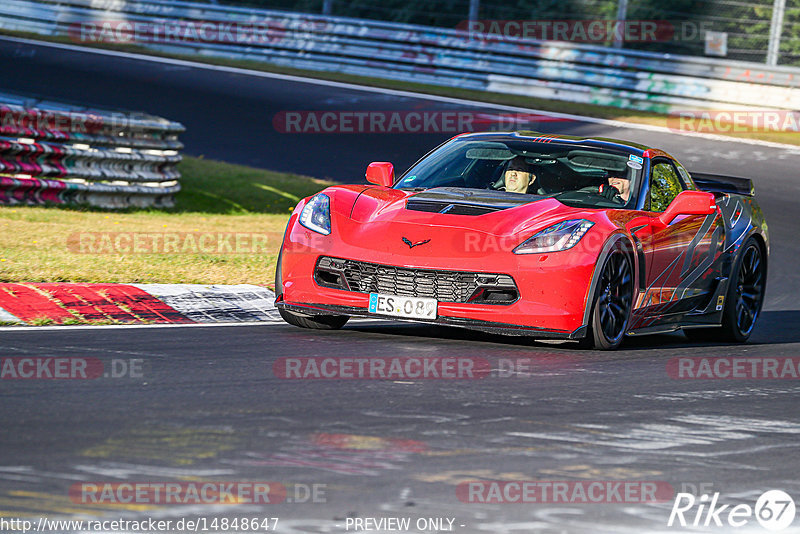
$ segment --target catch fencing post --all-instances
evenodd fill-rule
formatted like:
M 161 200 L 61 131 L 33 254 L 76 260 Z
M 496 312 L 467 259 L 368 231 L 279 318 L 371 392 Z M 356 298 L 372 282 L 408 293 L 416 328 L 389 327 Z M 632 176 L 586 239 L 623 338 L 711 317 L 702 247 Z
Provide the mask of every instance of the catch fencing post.
M 766 60 L 766 64 L 770 66 L 776 66 L 778 61 L 781 35 L 785 10 L 785 0 L 774 0 L 773 12 L 770 29 L 770 33 Z
M 469 19 L 470 24 L 478 19 L 480 0 L 470 0 L 468 20 Z
M 613 44 L 613 48 L 623 48 L 624 40 L 624 28 L 627 16 L 628 0 L 618 0 L 618 7 L 615 28 Z

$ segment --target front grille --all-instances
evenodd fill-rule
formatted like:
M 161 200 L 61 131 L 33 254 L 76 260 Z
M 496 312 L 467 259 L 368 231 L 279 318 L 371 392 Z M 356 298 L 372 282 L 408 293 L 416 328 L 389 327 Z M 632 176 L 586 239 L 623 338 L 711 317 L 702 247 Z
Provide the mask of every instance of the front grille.
M 315 270 L 315 279 L 319 285 L 361 293 L 378 293 L 403 296 L 433 298 L 441 302 L 493 304 L 510 304 L 518 299 L 518 291 L 513 280 L 509 275 L 497 274 L 410 268 L 377 264 L 352 260 L 326 257 L 320 257 Z

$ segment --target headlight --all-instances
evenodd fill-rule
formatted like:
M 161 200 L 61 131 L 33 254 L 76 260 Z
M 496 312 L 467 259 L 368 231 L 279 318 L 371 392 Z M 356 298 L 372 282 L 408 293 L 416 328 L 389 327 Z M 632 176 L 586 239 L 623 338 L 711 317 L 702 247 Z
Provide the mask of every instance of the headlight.
M 330 210 L 330 200 L 328 196 L 324 194 L 317 194 L 305 205 L 299 217 L 300 224 L 309 229 L 324 235 L 328 235 L 331 233 Z
M 525 241 L 512 251 L 517 254 L 525 254 L 551 252 L 566 250 L 576 245 L 583 236 L 595 223 L 582 219 L 576 219 L 574 220 L 567 220 L 544 229 Z

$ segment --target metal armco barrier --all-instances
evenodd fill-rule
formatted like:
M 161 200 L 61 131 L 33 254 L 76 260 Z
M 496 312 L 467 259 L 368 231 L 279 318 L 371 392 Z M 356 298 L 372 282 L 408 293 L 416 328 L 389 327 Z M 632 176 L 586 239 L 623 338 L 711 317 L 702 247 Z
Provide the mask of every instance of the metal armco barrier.
M 278 65 L 410 81 L 665 113 L 689 108 L 746 109 L 800 109 L 800 69 L 688 56 L 673 56 L 566 42 L 505 39 L 498 41 L 480 39 L 459 30 L 207 4 L 150 0 L 5 0 L 0 7 L 0 29 L 69 36 L 77 43 L 110 39 L 125 43 L 125 38 L 156 50 L 262 61 Z M 237 25 L 226 33 L 222 23 Z M 202 33 L 208 31 L 216 31 L 212 39 Z
M 84 204 L 108 208 L 171 206 L 178 191 L 180 174 L 175 167 L 181 158 L 177 151 L 183 147 L 176 136 L 185 130 L 181 124 L 145 114 L 84 109 L 51 102 L 30 100 L 20 96 L 0 93 L 0 204 Z

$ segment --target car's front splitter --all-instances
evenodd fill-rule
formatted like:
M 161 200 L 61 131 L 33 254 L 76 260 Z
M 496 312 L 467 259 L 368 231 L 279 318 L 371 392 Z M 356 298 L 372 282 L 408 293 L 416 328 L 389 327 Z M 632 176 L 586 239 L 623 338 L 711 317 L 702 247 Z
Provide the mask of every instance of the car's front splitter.
M 586 326 L 581 326 L 573 332 L 544 329 L 519 325 L 456 317 L 440 316 L 433 320 L 408 318 L 371 313 L 366 309 L 358 307 L 312 303 L 302 303 L 279 301 L 275 303 L 279 309 L 312 316 L 317 315 L 342 315 L 375 318 L 451 326 L 466 328 L 496 334 L 527 336 L 535 338 L 576 340 L 586 337 Z

